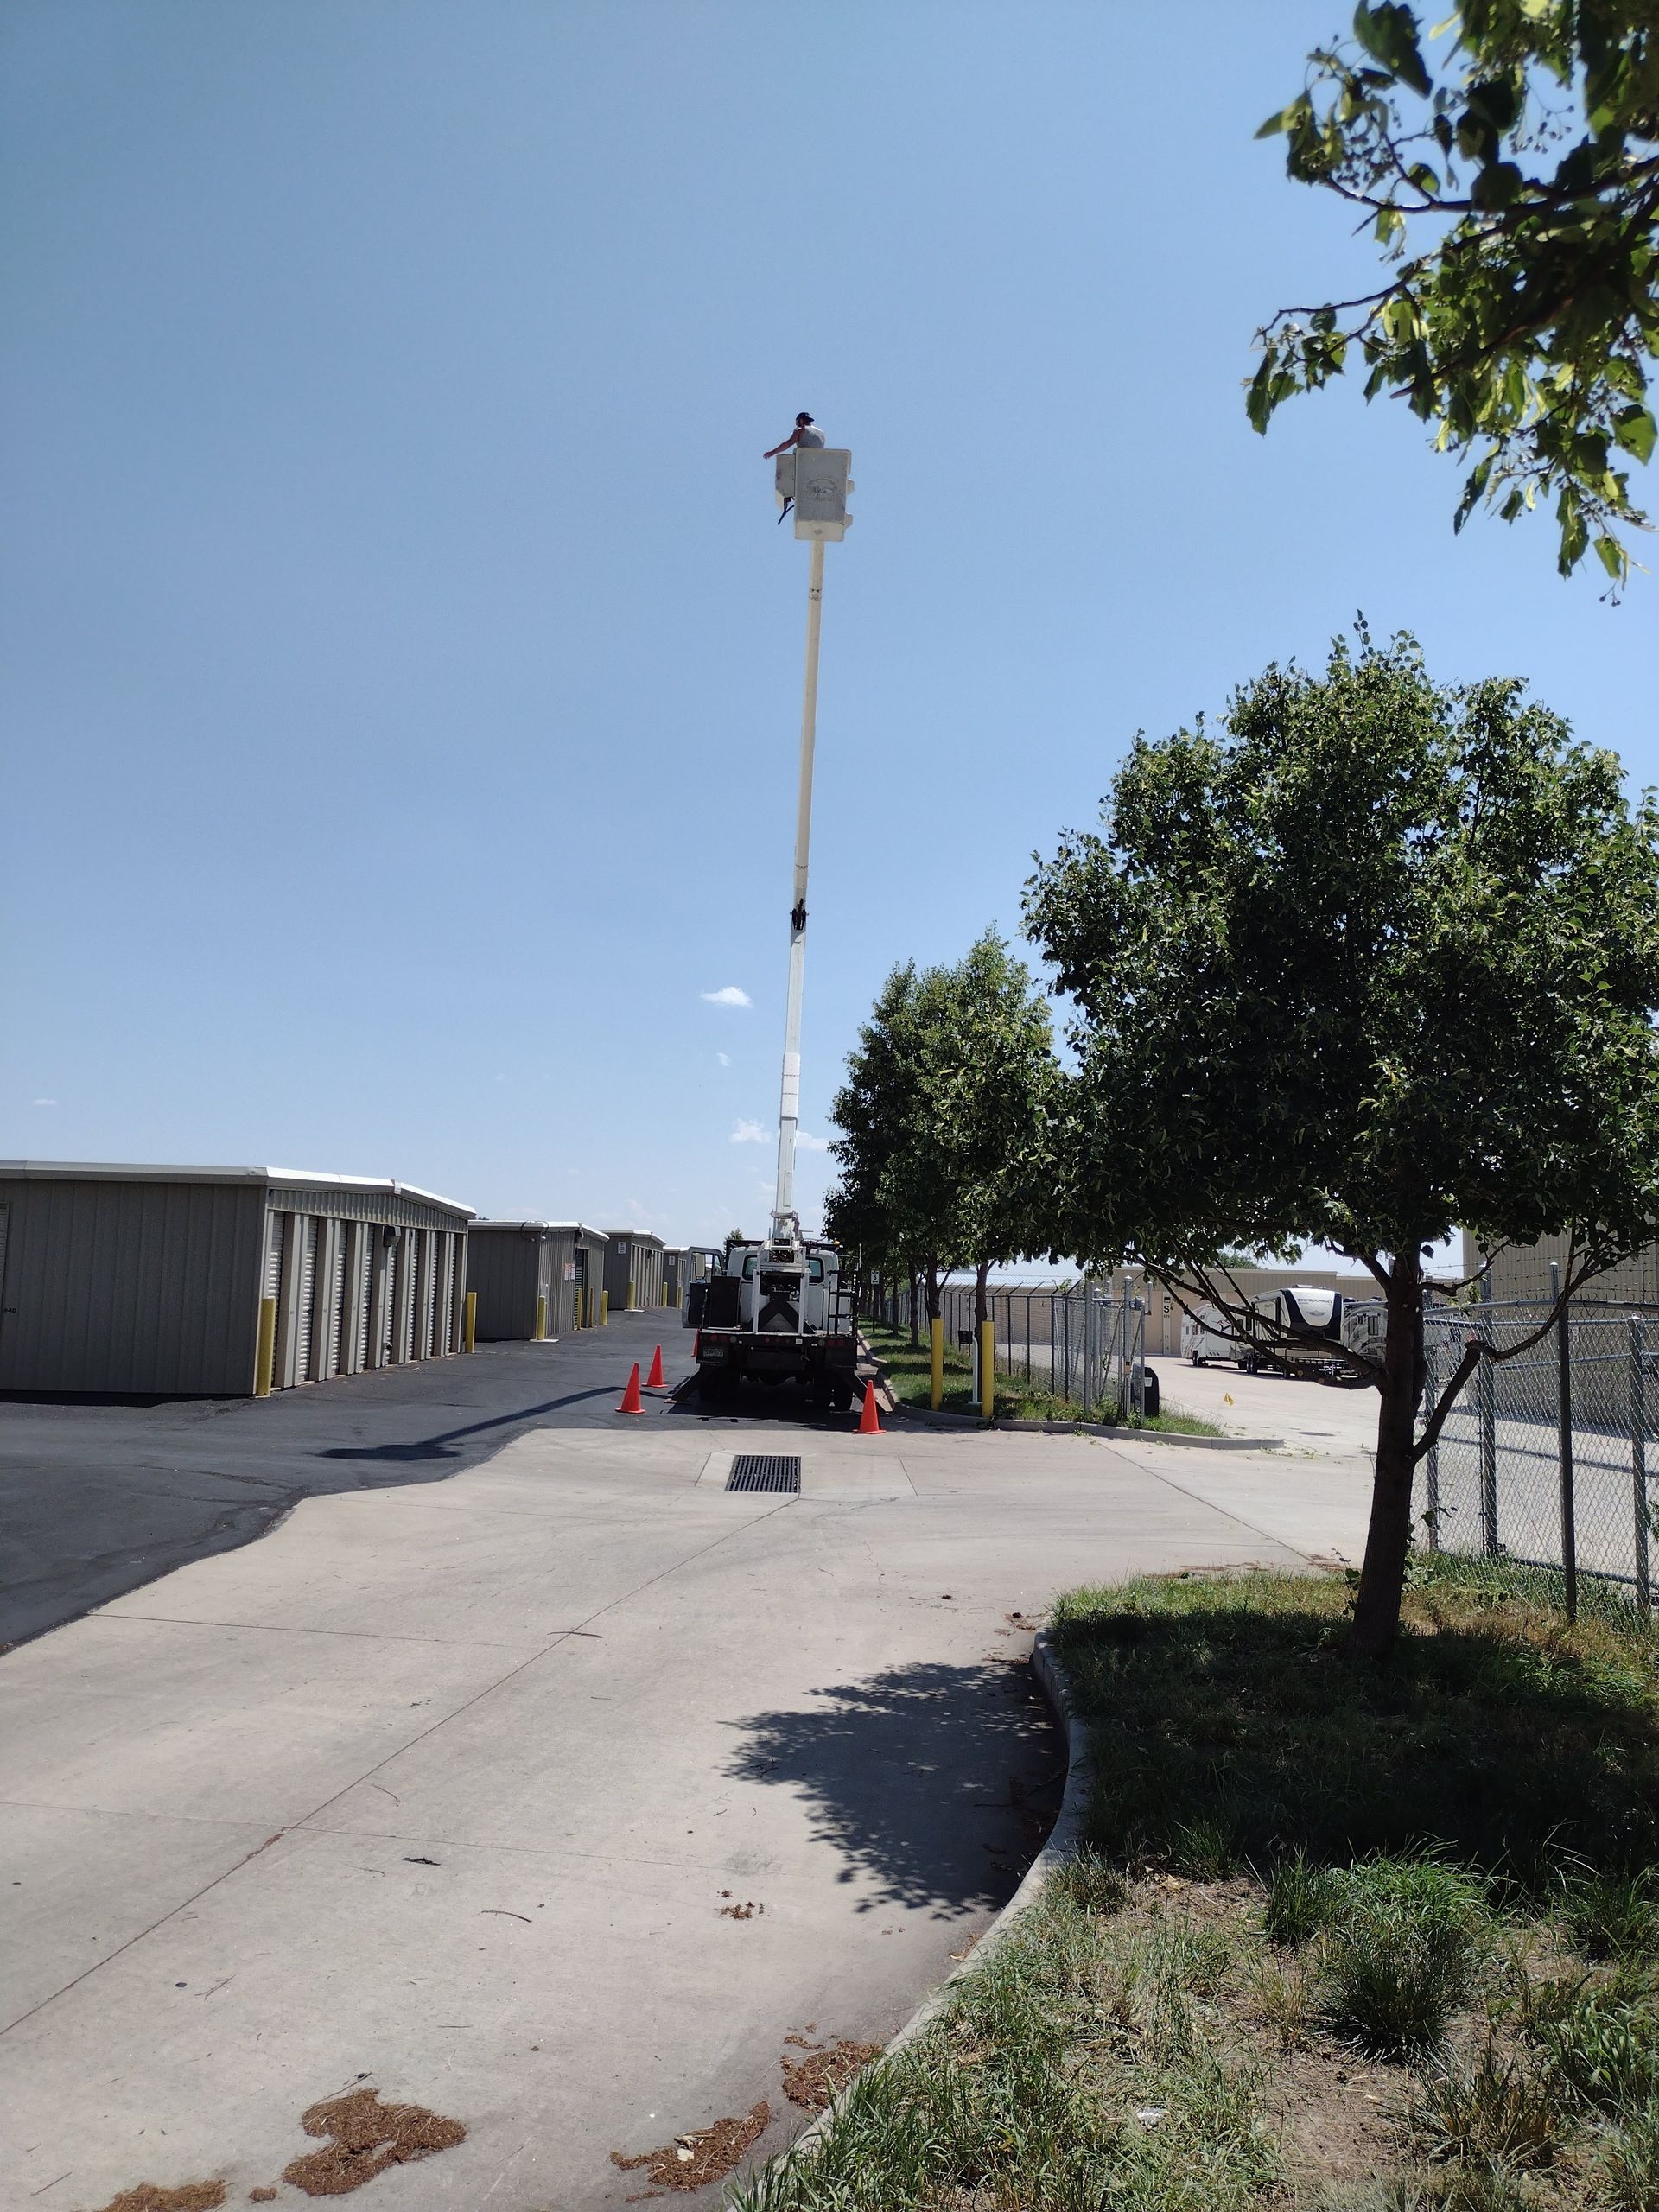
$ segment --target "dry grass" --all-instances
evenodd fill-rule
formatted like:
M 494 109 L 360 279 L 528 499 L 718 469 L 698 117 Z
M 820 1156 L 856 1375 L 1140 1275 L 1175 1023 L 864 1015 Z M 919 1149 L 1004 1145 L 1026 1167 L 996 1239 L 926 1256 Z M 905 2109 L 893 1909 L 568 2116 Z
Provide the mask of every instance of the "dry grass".
M 612 2163 L 622 2171 L 646 2170 L 651 2181 L 658 2187 L 683 2191 L 699 2190 L 729 2175 L 772 2122 L 771 2105 L 761 2100 L 743 2118 L 724 2117 L 704 2128 L 689 2131 L 666 2145 L 648 2152 L 630 2156 L 612 2151 Z
M 223 2181 L 207 2180 L 168 2188 L 149 2183 L 141 2183 L 114 2196 L 100 2212 L 213 2212 L 225 2202 L 226 2191 Z
M 376 2089 L 365 2087 L 312 2106 L 302 2116 L 302 2126 L 308 2136 L 327 2139 L 323 2149 L 293 2160 L 283 2171 L 283 2180 L 314 2197 L 352 2193 L 392 2166 L 420 2160 L 464 2141 L 467 2129 L 461 2123 L 412 2104 L 383 2104 Z

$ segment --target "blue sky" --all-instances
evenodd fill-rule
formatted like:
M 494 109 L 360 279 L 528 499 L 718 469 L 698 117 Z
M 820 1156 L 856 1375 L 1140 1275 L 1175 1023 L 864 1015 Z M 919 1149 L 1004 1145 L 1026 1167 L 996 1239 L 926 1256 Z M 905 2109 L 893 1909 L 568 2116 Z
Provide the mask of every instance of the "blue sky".
M 1364 288 L 1370 251 L 1252 135 L 1348 10 L 1335 0 L 1171 0 L 1171 5 L 504 0 L 14 0 L 0 21 L 0 378 L 10 460 L 0 546 L 6 841 L 0 1154 L 261 1162 L 402 1176 L 494 1212 L 549 1212 L 702 1238 L 764 1215 L 780 1044 L 806 549 L 775 528 L 765 449 L 804 406 L 855 454 L 856 527 L 829 556 L 802 1118 L 820 1139 L 845 1049 L 893 961 L 955 958 L 989 920 L 1014 931 L 1032 853 L 1090 819 L 1134 731 L 1171 729 L 1277 657 L 1316 658 L 1355 612 L 1417 633 L 1445 677 L 1516 672 L 1644 783 L 1656 776 L 1654 582 L 1640 577 L 1621 607 L 1554 576 L 1551 525 L 1449 529 L 1457 479 L 1402 412 L 1340 391 L 1289 408 L 1264 442 L 1243 421 L 1252 331 L 1275 305 Z M 809 1211 L 829 1163 L 811 1151 L 799 1177 Z

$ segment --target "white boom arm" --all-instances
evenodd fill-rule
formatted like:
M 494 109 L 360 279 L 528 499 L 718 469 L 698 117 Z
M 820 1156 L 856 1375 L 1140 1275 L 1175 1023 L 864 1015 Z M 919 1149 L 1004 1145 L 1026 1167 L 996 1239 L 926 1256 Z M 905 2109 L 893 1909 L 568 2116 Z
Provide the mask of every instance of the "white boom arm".
M 819 653 L 824 554 L 823 538 L 815 537 L 810 546 L 804 676 L 785 1042 L 780 1098 L 776 1193 L 772 1232 L 773 1241 L 797 1238 L 793 1185 L 799 1102 L 801 1029 Z

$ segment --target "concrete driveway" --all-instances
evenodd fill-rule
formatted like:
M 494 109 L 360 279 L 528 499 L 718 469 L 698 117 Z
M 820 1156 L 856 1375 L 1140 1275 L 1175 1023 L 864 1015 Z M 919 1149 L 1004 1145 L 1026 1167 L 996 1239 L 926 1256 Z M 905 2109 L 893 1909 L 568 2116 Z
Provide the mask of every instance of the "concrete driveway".
M 1306 1376 L 1289 1376 L 1267 1371 L 1247 1375 L 1231 1363 L 1207 1363 L 1200 1369 L 1169 1356 L 1149 1362 L 1159 1376 L 1163 1405 L 1193 1414 L 1236 1433 L 1280 1437 L 1287 1449 L 1332 1457 L 1375 1453 L 1378 1398 L 1371 1387 Z
M 886 1437 L 609 1416 L 595 1429 L 534 1428 L 452 1479 L 308 1497 L 262 1541 L 190 1563 L 1 1659 L 7 2019 L 0 2041 L 0 2202 L 51 2212 L 92 2212 L 135 2184 L 223 2180 L 231 2203 L 276 2187 L 288 2163 L 320 2147 L 299 2126 L 309 2106 L 362 2084 L 463 2123 L 465 2142 L 372 2181 L 373 2207 L 574 2212 L 638 2199 L 647 2175 L 616 2165 L 719 2119 L 770 2109 L 754 2154 L 778 2148 L 807 2117 L 781 2094 L 781 2063 L 809 2042 L 885 2040 L 999 1909 L 1036 1841 L 1063 1757 L 1022 1668 L 1027 1625 L 1059 1586 L 1136 1571 L 1357 1554 L 1368 1487 L 1358 1465 L 1042 1436 L 893 1432 Z M 802 1456 L 800 1497 L 728 1492 L 731 1453 L 747 1447 Z

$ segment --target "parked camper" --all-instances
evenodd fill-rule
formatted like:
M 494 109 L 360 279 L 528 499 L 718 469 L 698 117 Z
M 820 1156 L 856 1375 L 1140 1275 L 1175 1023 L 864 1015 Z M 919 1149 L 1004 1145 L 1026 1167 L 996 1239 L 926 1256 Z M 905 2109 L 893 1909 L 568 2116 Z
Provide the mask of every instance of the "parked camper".
M 1264 1324 L 1254 1342 L 1243 1341 L 1220 1308 L 1213 1304 L 1201 1306 L 1183 1319 L 1181 1355 L 1196 1367 L 1217 1360 L 1235 1362 L 1245 1374 L 1268 1369 L 1289 1373 L 1325 1372 L 1341 1365 L 1333 1349 L 1343 1342 L 1343 1319 L 1346 1301 L 1338 1291 L 1299 1284 L 1250 1300 L 1248 1310 Z M 1294 1339 L 1281 1332 L 1299 1332 Z
M 1231 1332 L 1218 1307 L 1206 1303 L 1183 1316 L 1181 1332 L 1181 1356 L 1195 1367 L 1202 1367 L 1212 1361 L 1239 1362 L 1247 1349 Z
M 1342 1344 L 1344 1299 L 1339 1292 L 1301 1284 L 1252 1301 L 1252 1307 L 1268 1325 L 1260 1342 L 1242 1363 L 1249 1372 L 1263 1367 L 1289 1373 L 1319 1373 L 1341 1370 L 1342 1363 L 1332 1349 Z M 1298 1332 L 1294 1338 L 1280 1333 L 1289 1331 Z

